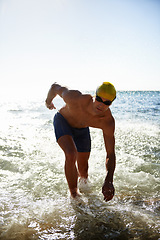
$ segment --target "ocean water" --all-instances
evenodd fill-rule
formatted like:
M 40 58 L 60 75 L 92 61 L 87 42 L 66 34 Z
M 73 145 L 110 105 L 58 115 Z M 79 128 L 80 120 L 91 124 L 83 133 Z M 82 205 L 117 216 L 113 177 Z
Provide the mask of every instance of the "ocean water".
M 101 130 L 97 129 L 91 128 L 92 150 L 89 162 L 89 182 L 87 188 L 82 184 L 81 188 L 82 194 L 81 201 L 75 201 L 70 198 L 67 184 L 64 173 L 64 154 L 57 144 L 55 138 L 52 124 L 52 120 L 56 110 L 51 111 L 44 107 L 44 99 L 19 101 L 9 101 L 1 100 L 0 105 L 1 118 L 0 119 L 0 152 L 0 240 L 44 240 L 61 239 L 86 240 L 115 239 L 124 240 L 131 239 L 156 240 L 160 239 L 160 145 L 159 141 L 160 137 L 160 92 L 122 92 L 117 93 L 117 98 L 111 107 L 111 109 L 116 121 L 116 129 L 115 133 L 116 141 L 116 149 L 117 163 L 114 177 L 115 193 L 114 199 L 109 202 L 104 202 L 101 190 L 102 185 L 106 174 L 105 169 L 105 159 L 106 155 Z M 63 102 L 60 98 L 56 98 L 55 103 L 57 109 L 63 106 Z

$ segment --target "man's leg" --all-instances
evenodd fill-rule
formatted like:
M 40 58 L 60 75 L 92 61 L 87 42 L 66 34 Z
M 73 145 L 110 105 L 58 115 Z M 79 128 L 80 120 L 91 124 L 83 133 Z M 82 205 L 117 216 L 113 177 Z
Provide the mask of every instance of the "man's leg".
M 78 174 L 76 166 L 76 162 L 77 156 L 78 155 L 76 147 L 74 142 L 71 136 L 69 135 L 64 135 L 58 139 L 58 143 L 60 147 L 61 147 L 65 154 L 65 173 L 68 184 L 72 197 L 75 197 L 79 195 L 78 192 L 77 186 Z
M 88 178 L 88 161 L 90 154 L 90 152 L 78 152 L 77 157 L 77 162 L 79 174 L 80 177 L 86 179 Z

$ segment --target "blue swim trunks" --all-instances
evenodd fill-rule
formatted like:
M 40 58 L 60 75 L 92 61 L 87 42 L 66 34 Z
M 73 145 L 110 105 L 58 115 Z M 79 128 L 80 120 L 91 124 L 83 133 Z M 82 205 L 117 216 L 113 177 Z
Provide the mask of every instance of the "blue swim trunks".
M 57 141 L 61 136 L 68 135 L 72 136 L 73 139 L 77 148 L 77 151 L 80 152 L 90 152 L 91 150 L 91 141 L 89 127 L 83 128 L 74 128 L 70 126 L 65 118 L 59 113 L 59 112 L 55 114 L 53 122 L 55 133 Z

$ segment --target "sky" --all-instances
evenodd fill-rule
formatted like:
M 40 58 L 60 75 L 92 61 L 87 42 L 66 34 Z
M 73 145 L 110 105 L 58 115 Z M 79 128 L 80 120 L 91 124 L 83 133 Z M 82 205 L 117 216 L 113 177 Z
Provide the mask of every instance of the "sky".
M 1 93 L 13 95 L 30 93 L 37 94 L 46 93 L 52 83 L 56 82 L 73 89 L 86 90 L 93 90 L 104 81 L 108 81 L 114 84 L 117 90 L 160 90 L 160 0 L 0 0 L 0 75 Z

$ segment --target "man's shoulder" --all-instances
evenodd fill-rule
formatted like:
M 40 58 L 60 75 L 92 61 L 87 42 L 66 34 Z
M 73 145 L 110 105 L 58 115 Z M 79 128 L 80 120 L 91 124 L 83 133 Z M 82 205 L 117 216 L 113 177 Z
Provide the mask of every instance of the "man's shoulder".
M 78 99 L 79 97 L 79 100 L 88 100 L 92 99 L 92 96 L 89 94 L 83 94 L 81 91 L 77 90 L 69 90 L 65 93 L 67 94 L 71 97 L 73 98 L 77 98 Z
M 88 104 L 92 101 L 93 101 L 93 99 L 91 95 L 89 94 L 82 94 L 80 97 L 80 99 L 82 103 L 87 105 Z
M 114 117 L 113 116 L 110 108 L 108 108 L 105 115 L 105 119 L 107 120 L 114 121 Z
M 82 96 L 81 94 L 82 98 L 87 99 L 92 99 L 92 96 L 89 94 L 82 94 Z
M 64 101 L 68 104 L 72 105 L 74 102 L 74 104 L 77 103 L 78 103 L 78 102 L 81 98 L 82 97 L 82 93 L 80 91 L 76 90 L 72 90 L 66 89 L 63 93 L 63 94 L 62 96 Z

